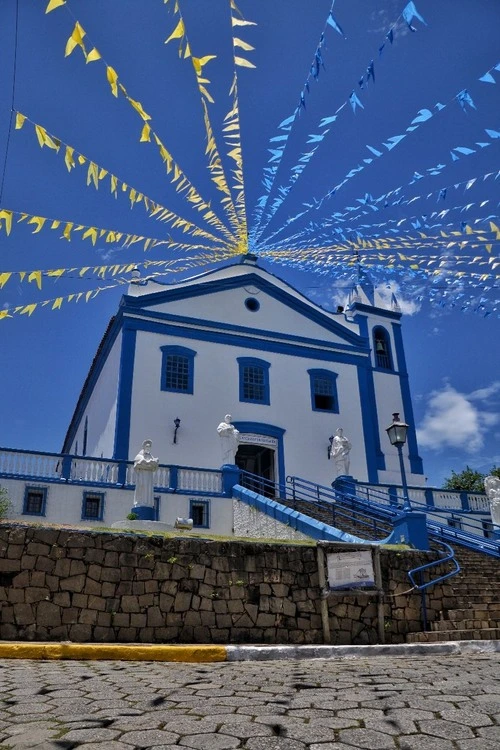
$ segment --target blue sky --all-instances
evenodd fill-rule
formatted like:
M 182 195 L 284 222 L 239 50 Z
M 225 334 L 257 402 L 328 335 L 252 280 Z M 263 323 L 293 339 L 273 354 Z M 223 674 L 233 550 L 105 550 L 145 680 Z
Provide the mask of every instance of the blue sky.
M 340 302 L 357 269 L 325 250 L 304 256 L 298 243 L 307 239 L 328 248 L 341 241 L 335 231 L 345 231 L 345 238 L 415 236 L 418 228 L 440 241 L 410 242 L 424 272 L 396 271 L 364 249 L 360 259 L 387 298 L 395 291 L 405 312 L 404 335 L 422 457 L 430 483 L 440 485 L 444 476 L 469 464 L 484 471 L 500 460 L 499 292 L 493 264 L 481 265 L 499 254 L 496 238 L 473 249 L 464 225 L 489 232 L 491 219 L 499 226 L 500 139 L 487 134 L 500 131 L 500 43 L 500 4 L 491 0 L 418 0 L 415 6 L 427 25 L 415 18 L 413 33 L 401 18 L 405 0 L 336 0 L 332 15 L 346 36 L 327 26 L 318 80 L 311 80 L 305 104 L 287 140 L 275 186 L 287 185 L 300 156 L 316 145 L 305 143 L 326 128 L 320 122 L 338 112 L 337 118 L 261 238 L 282 229 L 275 239 L 286 252 L 279 262 L 259 261 L 328 309 Z M 4 74 L 0 82 L 0 168 L 8 150 L 0 208 L 143 236 L 189 242 L 190 238 L 155 220 L 120 192 L 116 200 L 109 190 L 109 175 L 95 188 L 87 185 L 87 164 L 66 172 L 63 152 L 39 147 L 32 125 L 8 132 L 13 88 L 15 109 L 148 197 L 193 222 L 199 218 L 170 183 L 155 145 L 139 142 L 143 122 L 124 97 L 112 97 L 102 60 L 86 64 L 79 47 L 66 59 L 63 51 L 77 19 L 85 30 L 87 51 L 95 46 L 134 99 L 151 115 L 155 130 L 195 186 L 222 218 L 224 212 L 205 164 L 205 134 L 199 93 L 190 59 L 178 59 L 177 42 L 163 44 L 177 24 L 171 0 L 74 0 L 46 15 L 47 0 L 7 0 L 0 7 L 0 41 Z M 91 268 L 103 264 L 187 258 L 200 252 L 157 247 L 144 253 L 139 243 L 128 249 L 102 238 L 94 246 L 74 232 L 69 243 L 47 222 L 37 234 L 26 221 L 0 233 L 1 272 L 90 267 L 81 277 L 76 270 L 56 280 L 42 276 L 42 289 L 13 275 L 0 292 L 0 311 L 114 284 L 89 302 L 64 301 L 60 309 L 39 306 L 31 316 L 16 314 L 0 321 L 1 391 L 0 446 L 59 451 L 78 394 L 104 329 L 126 287 L 113 280 L 97 278 Z M 238 36 L 256 49 L 242 52 L 257 68 L 237 68 L 247 215 L 252 229 L 271 138 L 289 133 L 277 126 L 294 113 L 332 4 L 331 0 L 240 1 L 239 8 L 256 26 L 237 27 Z M 230 108 L 228 93 L 233 71 L 229 0 L 179 0 L 194 55 L 217 55 L 205 68 L 211 94 L 210 117 L 227 174 L 231 166 L 222 136 L 223 119 Z M 426 257 L 447 255 L 442 274 L 429 277 Z M 439 232 L 462 231 L 463 248 L 447 248 Z M 454 97 L 465 88 L 475 105 L 463 109 Z M 422 109 L 433 115 L 413 131 L 406 131 Z M 323 229 L 287 242 L 290 235 L 305 231 L 310 220 Z M 348 100 L 353 90 L 363 105 L 353 112 Z M 366 86 L 366 70 L 373 58 L 375 79 Z M 392 149 L 382 144 L 404 133 L 406 137 Z M 304 210 L 309 205 L 308 214 L 287 226 L 286 221 Z M 331 198 L 321 200 L 361 165 Z M 488 70 L 497 84 L 478 81 Z M 162 280 L 173 281 L 183 273 L 169 273 Z M 489 277 L 456 275 L 460 270 Z M 390 234 L 399 221 L 402 235 Z M 373 208 L 359 202 L 368 195 Z M 15 57 L 16 5 L 18 40 Z M 394 28 L 392 45 L 385 35 Z M 257 251 L 267 252 L 264 240 Z

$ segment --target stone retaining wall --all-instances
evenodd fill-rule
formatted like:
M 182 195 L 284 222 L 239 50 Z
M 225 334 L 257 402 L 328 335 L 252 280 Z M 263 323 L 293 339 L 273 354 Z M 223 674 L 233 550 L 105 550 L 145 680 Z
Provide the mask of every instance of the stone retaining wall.
M 303 545 L 205 541 L 191 538 L 170 539 L 130 534 L 48 528 L 2 523 L 0 527 L 0 638 L 6 640 L 58 640 L 107 642 L 286 643 L 323 643 L 323 636 L 316 546 Z M 420 595 L 402 593 L 411 588 L 406 571 L 433 558 L 435 553 L 380 551 L 384 595 L 385 633 L 387 642 L 403 642 L 407 632 L 420 630 Z M 332 643 L 375 643 L 380 640 L 377 635 L 377 593 L 332 593 L 328 598 Z M 436 586 L 428 598 L 430 619 L 436 618 L 442 606 L 442 591 Z M 327 550 L 336 551 L 345 549 L 344 545 L 329 544 Z

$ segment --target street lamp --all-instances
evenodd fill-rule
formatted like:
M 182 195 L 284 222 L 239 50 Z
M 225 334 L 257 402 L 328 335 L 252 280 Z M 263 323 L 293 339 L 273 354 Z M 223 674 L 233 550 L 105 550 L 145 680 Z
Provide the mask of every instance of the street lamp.
M 393 413 L 393 422 L 386 430 L 391 444 L 396 447 L 398 451 L 403 490 L 403 511 L 411 511 L 412 509 L 408 494 L 408 490 L 402 450 L 402 446 L 406 443 L 407 436 L 407 432 L 409 425 L 401 421 L 400 418 L 399 413 Z

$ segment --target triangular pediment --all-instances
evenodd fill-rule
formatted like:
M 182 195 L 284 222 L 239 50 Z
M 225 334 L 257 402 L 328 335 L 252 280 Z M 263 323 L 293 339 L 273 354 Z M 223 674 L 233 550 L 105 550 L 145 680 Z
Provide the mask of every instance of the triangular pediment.
M 359 335 L 357 325 L 347 320 L 344 314 L 327 312 L 281 280 L 262 270 L 242 265 L 238 265 L 207 274 L 180 284 L 163 286 L 155 284 L 144 287 L 141 294 L 125 297 L 123 303 L 124 312 L 135 311 L 142 314 L 187 320 L 197 324 L 208 323 L 218 325 L 224 330 L 248 329 L 296 336 L 365 348 L 365 339 Z M 249 298 L 258 302 L 258 311 L 252 311 L 247 306 Z M 154 287 L 154 291 L 149 292 L 149 286 Z

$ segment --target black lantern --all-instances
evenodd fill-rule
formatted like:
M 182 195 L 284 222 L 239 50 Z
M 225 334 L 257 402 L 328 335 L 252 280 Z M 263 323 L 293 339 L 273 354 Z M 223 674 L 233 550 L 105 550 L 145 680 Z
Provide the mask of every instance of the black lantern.
M 408 490 L 406 476 L 402 451 L 402 447 L 406 442 L 409 425 L 401 421 L 400 418 L 399 413 L 393 413 L 393 422 L 386 430 L 391 444 L 397 448 L 400 465 L 403 493 L 403 510 L 407 512 L 412 510 L 408 494 Z
M 179 419 L 178 417 L 174 419 L 174 423 L 175 427 L 174 432 L 173 443 L 176 444 L 177 442 L 177 432 L 181 422 L 180 417 Z
M 397 447 L 399 445 L 403 446 L 406 442 L 408 429 L 409 425 L 401 421 L 398 413 L 393 413 L 393 422 L 386 430 L 388 434 L 391 444 Z

